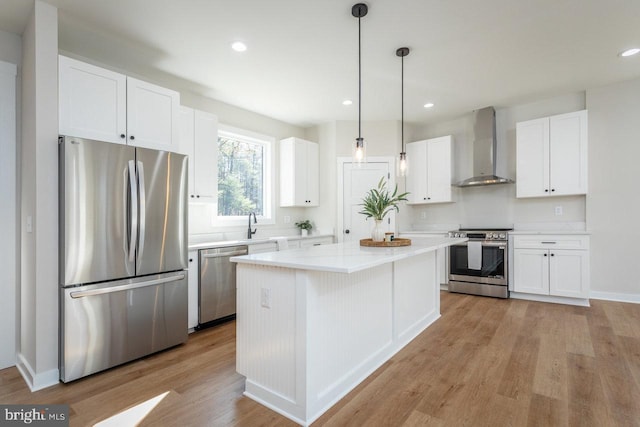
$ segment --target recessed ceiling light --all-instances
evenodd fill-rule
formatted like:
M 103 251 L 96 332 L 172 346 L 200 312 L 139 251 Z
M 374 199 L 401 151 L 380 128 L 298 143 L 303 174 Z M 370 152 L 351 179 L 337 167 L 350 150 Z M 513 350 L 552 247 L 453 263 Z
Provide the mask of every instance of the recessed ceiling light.
M 425 105 L 424 103 L 424 108 L 431 108 L 435 105 L 432 103 L 426 103 Z
M 636 54 L 640 53 L 640 48 L 633 48 L 626 50 L 621 53 L 620 52 L 620 56 L 625 57 L 632 56 Z
M 341 103 L 346 106 L 351 105 L 352 105 L 353 102 L 351 100 L 347 99 L 348 100 L 345 100 Z
M 243 52 L 247 50 L 247 46 L 243 43 L 239 41 L 237 41 L 232 44 L 232 49 L 238 52 Z

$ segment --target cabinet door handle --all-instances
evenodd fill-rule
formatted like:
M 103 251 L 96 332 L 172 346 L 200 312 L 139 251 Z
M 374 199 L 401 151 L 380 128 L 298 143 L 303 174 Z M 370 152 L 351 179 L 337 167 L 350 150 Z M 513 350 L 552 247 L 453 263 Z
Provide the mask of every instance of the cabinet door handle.
M 542 241 L 541 244 L 555 244 L 558 242 L 552 241 Z

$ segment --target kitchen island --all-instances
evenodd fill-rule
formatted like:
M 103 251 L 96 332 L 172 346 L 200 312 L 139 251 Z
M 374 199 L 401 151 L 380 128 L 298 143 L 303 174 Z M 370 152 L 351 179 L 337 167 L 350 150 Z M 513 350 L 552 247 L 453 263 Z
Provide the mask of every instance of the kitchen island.
M 236 370 L 246 377 L 245 395 L 302 425 L 310 424 L 432 323 L 440 317 L 439 279 L 437 249 L 466 241 L 459 238 L 414 238 L 411 246 L 387 248 L 361 247 L 358 242 L 342 243 L 281 252 L 271 252 L 231 258 L 237 265 L 237 329 Z

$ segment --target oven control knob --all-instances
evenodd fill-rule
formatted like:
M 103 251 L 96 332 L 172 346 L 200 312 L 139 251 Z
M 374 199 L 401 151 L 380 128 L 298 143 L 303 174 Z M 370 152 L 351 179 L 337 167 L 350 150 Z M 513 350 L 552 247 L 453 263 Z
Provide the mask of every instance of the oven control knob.
M 504 240 L 505 238 L 506 240 L 506 234 L 504 233 L 500 233 L 499 238 Z
M 464 238 L 466 238 L 466 233 L 460 233 L 459 237 Z
M 492 235 L 492 239 L 498 239 L 498 234 L 494 233 Z

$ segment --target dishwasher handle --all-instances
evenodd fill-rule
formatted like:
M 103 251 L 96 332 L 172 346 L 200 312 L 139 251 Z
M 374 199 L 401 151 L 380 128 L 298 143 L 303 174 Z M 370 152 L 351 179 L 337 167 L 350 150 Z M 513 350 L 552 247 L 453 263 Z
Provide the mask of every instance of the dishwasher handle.
M 243 249 L 243 250 L 232 251 L 226 252 L 207 254 L 202 254 L 201 257 L 204 258 L 214 258 L 227 257 L 243 255 L 247 255 L 248 251 Z
M 178 281 L 184 279 L 186 275 L 183 274 L 175 276 L 162 278 L 143 282 L 103 288 L 83 291 L 75 291 L 70 293 L 71 298 L 75 299 L 85 297 L 117 292 L 131 290 L 171 282 Z

